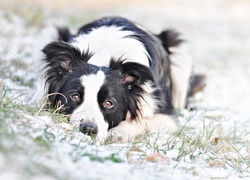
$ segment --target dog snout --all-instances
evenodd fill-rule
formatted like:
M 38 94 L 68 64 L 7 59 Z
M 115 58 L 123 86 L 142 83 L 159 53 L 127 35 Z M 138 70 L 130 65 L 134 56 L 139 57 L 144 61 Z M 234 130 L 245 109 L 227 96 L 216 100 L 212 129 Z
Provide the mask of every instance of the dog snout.
M 96 136 L 98 132 L 98 128 L 96 124 L 92 122 L 81 122 L 80 125 L 80 132 L 81 132 L 87 135 L 92 136 Z

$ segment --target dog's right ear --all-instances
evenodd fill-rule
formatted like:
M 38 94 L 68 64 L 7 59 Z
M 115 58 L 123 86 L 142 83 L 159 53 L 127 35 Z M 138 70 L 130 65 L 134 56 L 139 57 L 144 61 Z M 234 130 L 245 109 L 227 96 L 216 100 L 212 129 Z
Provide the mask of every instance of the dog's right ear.
M 45 74 L 44 74 L 46 82 L 49 86 L 49 89 L 53 89 L 53 93 L 58 91 L 60 87 L 61 81 L 65 79 L 64 77 L 73 71 L 74 71 L 74 68 L 78 68 L 82 66 L 87 63 L 87 62 L 92 56 L 89 52 L 83 53 L 85 52 L 82 52 L 78 49 L 70 44 L 66 42 L 58 41 L 60 42 L 53 42 L 49 44 L 42 50 L 45 55 L 45 59 L 44 60 L 46 63 L 45 70 Z
M 42 50 L 45 55 L 46 56 L 44 60 L 45 60 L 47 64 L 46 68 L 48 68 L 47 75 L 52 74 L 50 75 L 54 74 L 54 76 L 62 76 L 69 72 L 70 72 L 71 68 L 72 61 L 73 61 L 78 57 L 80 56 L 80 52 L 76 49 L 68 44 L 63 42 L 53 42 L 49 44 L 45 46 L 46 47 Z
M 45 59 L 43 60 L 47 63 L 46 67 L 47 71 L 46 72 L 47 80 L 50 81 L 54 78 L 59 79 L 63 77 L 63 76 L 72 71 L 72 68 L 80 66 L 83 62 L 87 62 L 91 57 L 92 56 L 91 54 L 87 52 L 85 53 L 81 53 L 80 50 L 68 43 L 60 41 L 61 42 L 53 42 L 49 44 L 42 50 L 45 55 Z
M 77 57 L 81 56 L 80 52 L 75 48 L 64 42 L 52 42 L 44 47 L 44 49 L 42 50 L 45 55 L 45 57 L 44 61 L 46 62 L 45 71 L 44 77 L 46 82 L 48 85 L 48 89 L 49 93 L 57 93 L 63 83 L 61 81 L 64 79 L 65 75 L 66 75 L 72 71 L 72 61 L 75 61 Z

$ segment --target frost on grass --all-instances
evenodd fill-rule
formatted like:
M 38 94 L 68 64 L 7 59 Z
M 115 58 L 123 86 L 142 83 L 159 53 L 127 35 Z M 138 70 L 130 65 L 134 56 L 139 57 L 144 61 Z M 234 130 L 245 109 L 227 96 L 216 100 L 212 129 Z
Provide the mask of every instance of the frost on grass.
M 133 142 L 122 144 L 101 144 L 97 143 L 89 137 L 80 133 L 75 125 L 68 123 L 66 118 L 58 116 L 52 116 L 46 112 L 29 114 L 25 106 L 21 106 L 9 101 L 4 98 L 1 103 L 1 118 L 0 153 L 0 169 L 5 177 L 9 175 L 21 176 L 23 179 L 30 178 L 78 179 L 84 176 L 90 179 L 111 177 L 115 174 L 120 179 L 134 179 L 141 178 L 145 179 L 160 178 L 171 178 L 173 174 L 175 178 L 198 179 L 199 177 L 212 178 L 222 178 L 249 177 L 249 131 L 247 121 L 236 126 L 236 122 L 230 124 L 231 120 L 226 116 L 207 110 L 202 110 L 193 113 L 185 112 L 180 120 L 183 126 L 178 132 L 172 135 L 161 133 L 150 134 L 140 137 Z M 228 126 L 223 126 L 222 120 L 228 122 Z
M 204 104 L 197 110 L 192 112 L 185 110 L 179 116 L 181 127 L 179 131 L 173 134 L 167 134 L 163 132 L 149 134 L 139 137 L 133 142 L 121 144 L 103 144 L 97 143 L 91 138 L 80 133 L 77 126 L 68 122 L 67 118 L 52 111 L 42 110 L 40 106 L 26 104 L 35 95 L 35 87 L 41 66 L 38 61 L 41 57 L 39 51 L 45 43 L 54 38 L 55 29 L 50 27 L 46 22 L 57 23 L 58 19 L 46 19 L 44 27 L 32 25 L 24 18 L 6 11 L 0 8 L 0 26 L 5 28 L 0 28 L 0 71 L 1 75 L 0 88 L 0 179 L 35 179 L 39 178 L 50 179 L 110 179 L 114 177 L 118 179 L 179 179 L 222 178 L 235 179 L 240 177 L 246 179 L 250 177 L 250 123 L 250 119 L 246 103 L 241 100 L 239 104 L 225 106 L 239 95 L 237 86 L 234 90 L 230 85 L 232 81 L 236 83 L 242 73 L 241 69 L 234 69 L 234 72 L 240 72 L 235 76 L 229 71 L 219 69 L 212 63 L 214 70 L 210 73 L 208 87 L 206 91 Z M 193 38 L 196 42 L 201 42 L 201 38 L 211 39 L 194 31 Z M 206 60 L 213 53 L 204 52 L 204 45 L 202 50 L 198 49 L 197 54 L 201 53 L 201 57 Z M 205 44 L 208 50 L 214 48 L 213 43 L 209 42 Z M 226 99 L 229 90 L 234 93 L 233 98 Z M 226 33 L 217 35 L 223 39 L 230 38 Z M 246 81 L 240 81 L 244 86 L 245 92 L 248 87 Z M 217 48 L 214 52 L 223 57 L 222 50 L 218 52 Z M 224 50 L 230 48 L 230 43 L 225 43 Z M 212 33 L 206 27 L 202 33 Z M 244 110 L 244 113 L 235 113 L 235 110 Z M 222 61 L 217 61 L 217 65 L 221 68 Z M 221 74 L 224 81 L 218 81 Z M 227 107 L 235 107 L 234 112 Z M 236 35 L 239 39 L 243 37 Z M 244 80 L 245 76 L 240 79 Z M 223 104 L 223 106 L 215 106 Z

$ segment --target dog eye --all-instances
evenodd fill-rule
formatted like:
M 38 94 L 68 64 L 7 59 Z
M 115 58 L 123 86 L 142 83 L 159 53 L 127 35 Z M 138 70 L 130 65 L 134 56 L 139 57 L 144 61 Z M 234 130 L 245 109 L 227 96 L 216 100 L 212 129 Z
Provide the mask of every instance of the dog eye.
M 75 93 L 76 94 L 72 94 L 70 97 L 73 101 L 78 102 L 80 101 L 80 97 L 79 94 Z
M 102 106 L 104 107 L 102 108 L 107 108 L 108 109 L 113 107 L 113 102 L 109 100 L 108 100 L 104 102 L 103 102 Z

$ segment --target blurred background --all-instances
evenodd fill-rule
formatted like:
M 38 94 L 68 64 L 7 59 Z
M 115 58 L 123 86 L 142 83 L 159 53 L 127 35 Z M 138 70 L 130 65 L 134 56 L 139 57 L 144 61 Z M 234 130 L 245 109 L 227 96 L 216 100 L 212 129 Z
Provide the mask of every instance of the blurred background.
M 47 29 L 62 26 L 69 26 L 73 33 L 83 24 L 98 18 L 105 16 L 122 16 L 130 19 L 142 25 L 150 30 L 154 33 L 158 33 L 167 28 L 171 28 L 176 29 L 182 33 L 184 38 L 189 46 L 190 52 L 194 59 L 194 71 L 207 74 L 208 78 L 208 84 L 205 90 L 204 105 L 208 107 L 225 109 L 234 112 L 249 116 L 250 98 L 249 99 L 250 85 L 250 61 L 249 57 L 250 45 L 250 1 L 246 0 L 211 0 L 207 1 L 195 0 L 125 0 L 121 1 L 113 0 L 20 0 L 0 0 L 0 48 L 1 54 L 0 72 L 3 79 L 8 79 L 12 82 L 32 87 L 37 78 L 35 73 L 39 67 L 35 62 L 39 61 L 39 52 L 45 43 L 45 39 L 52 38 L 52 32 Z M 23 66 L 24 72 L 19 72 Z

